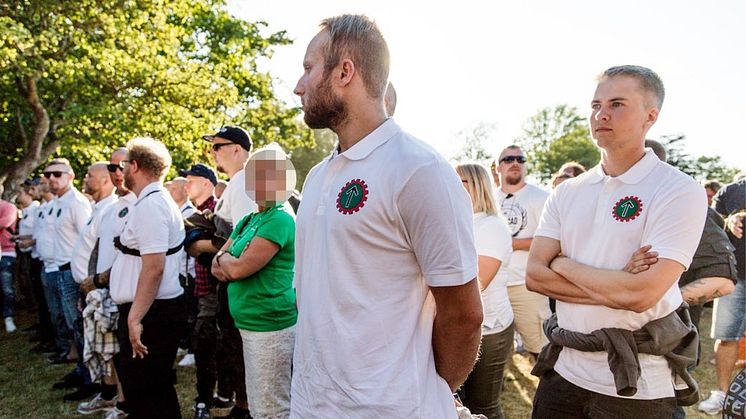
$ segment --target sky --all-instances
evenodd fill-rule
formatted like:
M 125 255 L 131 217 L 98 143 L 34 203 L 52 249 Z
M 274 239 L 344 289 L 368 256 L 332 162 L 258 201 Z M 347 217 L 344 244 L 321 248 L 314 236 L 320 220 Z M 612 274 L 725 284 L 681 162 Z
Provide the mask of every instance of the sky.
M 471 130 L 480 123 L 494 125 L 487 151 L 496 154 L 521 134 L 524 122 L 541 108 L 564 104 L 575 106 L 581 115 L 588 117 L 597 74 L 614 65 L 635 64 L 656 70 L 666 86 L 666 98 L 658 121 L 648 133 L 648 138 L 679 134 L 686 135 L 687 151 L 694 155 L 720 155 L 727 164 L 746 170 L 745 135 L 740 126 L 746 121 L 746 1 L 738 0 L 708 1 L 672 0 L 608 2 L 579 0 L 571 1 L 541 0 L 432 2 L 379 0 L 337 1 L 249 1 L 229 0 L 228 11 L 243 20 L 268 22 L 266 33 L 285 30 L 294 44 L 276 48 L 272 59 L 262 61 L 261 69 L 273 75 L 276 95 L 291 105 L 300 106 L 300 99 L 291 92 L 302 72 L 302 60 L 308 43 L 318 31 L 318 23 L 325 17 L 346 13 L 364 13 L 376 21 L 388 44 L 391 56 L 390 78 L 399 94 L 395 118 L 406 131 L 431 144 L 447 157 L 458 151 L 454 141 L 459 132 Z

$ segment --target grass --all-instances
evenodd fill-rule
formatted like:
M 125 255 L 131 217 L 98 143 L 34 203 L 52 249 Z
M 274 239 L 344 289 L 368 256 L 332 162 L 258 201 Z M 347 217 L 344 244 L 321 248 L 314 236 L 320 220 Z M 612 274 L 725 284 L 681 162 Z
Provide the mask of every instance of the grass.
M 27 335 L 17 332 L 11 335 L 0 331 L 0 418 L 81 418 L 75 411 L 77 403 L 64 403 L 61 398 L 67 390 L 51 390 L 51 385 L 72 368 L 70 363 L 64 366 L 49 366 L 42 355 L 31 353 L 30 348 L 34 345 L 27 342 Z M 501 400 L 506 418 L 530 418 L 531 404 L 538 380 L 530 374 L 530 365 L 527 359 L 516 353 L 506 375 L 505 390 Z M 713 343 L 709 336 L 711 309 L 705 309 L 702 316 L 702 363 L 694 375 L 700 384 L 701 397 L 706 397 L 715 385 L 715 376 L 714 367 L 707 362 L 712 357 Z M 193 368 L 178 368 L 178 381 L 177 388 L 184 417 L 192 417 L 191 405 L 195 394 L 195 373 Z M 686 408 L 688 418 L 709 418 L 696 410 L 695 406 Z M 28 317 L 21 316 L 17 322 L 20 329 L 31 323 Z

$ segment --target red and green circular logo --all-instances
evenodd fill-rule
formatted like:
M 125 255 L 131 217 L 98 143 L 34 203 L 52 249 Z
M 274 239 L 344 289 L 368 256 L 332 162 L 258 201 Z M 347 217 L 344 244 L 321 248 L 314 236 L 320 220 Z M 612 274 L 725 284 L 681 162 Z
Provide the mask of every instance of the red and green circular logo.
M 614 206 L 612 212 L 613 217 L 618 221 L 623 222 L 628 222 L 638 217 L 642 211 L 643 205 L 640 199 L 635 196 L 626 196 L 619 200 Z
M 341 189 L 337 197 L 336 206 L 339 212 L 346 215 L 349 215 L 357 212 L 364 206 L 368 196 L 368 186 L 362 179 L 355 179 L 346 183 Z

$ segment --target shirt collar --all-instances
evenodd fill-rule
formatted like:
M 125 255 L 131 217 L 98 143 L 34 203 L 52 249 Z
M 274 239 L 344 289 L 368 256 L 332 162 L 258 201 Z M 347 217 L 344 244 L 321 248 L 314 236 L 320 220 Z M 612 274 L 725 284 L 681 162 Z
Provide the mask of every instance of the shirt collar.
M 95 203 L 93 206 L 94 209 L 98 209 L 107 204 L 115 200 L 116 196 L 113 194 Z
M 61 196 L 60 196 L 56 198 L 61 202 L 65 202 L 70 199 L 75 195 L 75 187 L 71 185 L 67 191 Z
M 158 181 L 149 184 L 144 188 L 143 189 L 139 195 L 138 198 L 136 205 L 140 202 L 152 192 L 154 191 L 158 191 L 162 189 L 162 184 Z
M 338 154 L 350 160 L 361 160 L 367 157 L 374 150 L 385 143 L 396 134 L 402 130 L 399 127 L 392 118 L 387 118 L 382 124 L 346 151 Z M 338 153 L 336 149 L 332 156 L 333 159 Z
M 632 185 L 641 182 L 655 167 L 660 161 L 650 148 L 646 148 L 644 156 L 641 159 L 625 172 L 614 178 L 626 184 Z M 590 183 L 597 183 L 608 177 L 602 167 L 601 163 L 600 163 L 588 173 Z

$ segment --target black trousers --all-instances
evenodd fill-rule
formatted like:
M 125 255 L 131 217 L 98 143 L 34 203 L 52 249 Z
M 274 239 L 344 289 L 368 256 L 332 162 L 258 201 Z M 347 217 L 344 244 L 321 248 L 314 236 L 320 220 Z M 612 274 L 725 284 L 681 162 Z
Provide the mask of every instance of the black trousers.
M 587 390 L 574 385 L 552 370 L 542 376 L 534 398 L 532 415 L 532 419 L 605 419 L 609 418 L 622 419 L 671 419 L 677 405 L 674 397 L 650 400 L 642 400 L 628 399 L 604 395 Z
M 230 397 L 231 392 L 235 392 L 236 401 L 240 404 L 247 403 L 247 396 L 245 384 L 245 376 L 243 356 L 243 342 L 241 336 L 229 311 L 229 306 L 227 294 L 227 283 L 219 283 L 217 289 L 218 306 L 217 313 L 217 324 L 219 331 L 217 353 L 218 394 L 224 397 Z
M 196 379 L 197 394 L 196 403 L 205 403 L 206 407 L 211 407 L 215 386 L 218 380 L 216 359 L 218 339 L 218 329 L 216 320 L 217 304 L 217 296 L 214 292 L 197 298 L 198 311 L 194 333 L 194 350 L 196 369 Z M 225 394 L 218 394 L 224 397 L 231 398 L 232 392 Z
M 143 358 L 133 358 L 127 320 L 132 303 L 119 305 L 118 333 L 120 344 L 119 375 L 128 408 L 129 418 L 137 419 L 144 418 L 157 418 L 162 419 L 181 418 L 179 402 L 174 386 L 174 373 L 173 366 L 179 342 L 186 330 L 186 309 L 183 296 L 167 300 L 155 300 L 142 321 L 143 330 L 141 341 L 148 349 L 148 354 Z
M 38 331 L 40 337 L 40 341 L 44 343 L 54 344 L 54 329 L 52 325 L 51 316 L 47 304 L 41 277 L 42 274 L 43 264 L 41 260 L 29 256 L 28 257 L 29 280 L 32 288 L 38 319 L 39 326 Z

